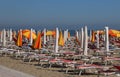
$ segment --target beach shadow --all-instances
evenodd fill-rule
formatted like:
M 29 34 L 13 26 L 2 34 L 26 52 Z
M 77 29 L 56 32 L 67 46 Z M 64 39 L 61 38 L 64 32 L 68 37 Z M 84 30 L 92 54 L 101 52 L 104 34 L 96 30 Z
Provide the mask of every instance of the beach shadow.
M 63 72 L 70 75 L 73 76 L 77 75 L 78 77 L 80 70 L 72 70 L 72 69 L 67 72 L 69 73 L 66 73 L 66 70 L 64 69 L 60 70 L 56 70 L 56 71 L 61 72 Z M 81 75 L 88 75 L 86 76 L 92 75 L 96 75 L 98 74 L 94 73 L 82 72 Z
M 38 66 L 42 68 L 49 68 L 50 65 L 48 64 L 34 64 L 34 66 L 38 67 Z
M 79 75 L 79 72 L 81 71 L 70 71 L 66 74 L 73 75 Z M 89 76 L 90 75 L 98 75 L 94 73 L 82 72 L 81 75 Z
M 93 62 L 93 64 L 99 65 L 102 66 L 106 64 L 103 62 Z M 112 65 L 112 63 L 108 62 L 107 65 Z

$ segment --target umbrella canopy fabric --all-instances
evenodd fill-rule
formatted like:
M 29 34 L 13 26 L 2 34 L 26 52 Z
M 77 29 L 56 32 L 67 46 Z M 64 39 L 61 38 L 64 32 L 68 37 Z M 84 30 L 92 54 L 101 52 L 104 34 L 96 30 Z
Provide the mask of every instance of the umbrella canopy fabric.
M 47 36 L 51 35 L 55 35 L 55 31 L 50 31 L 50 30 L 46 32 L 46 35 L 49 35 Z
M 64 40 L 63 36 L 62 31 L 60 31 L 59 40 L 58 42 L 59 46 L 64 46 Z
M 111 29 L 109 31 L 109 35 L 110 35 L 114 37 L 120 37 L 120 31 Z
M 29 39 L 30 39 L 31 30 L 26 29 L 22 31 L 22 35 Z M 32 38 L 35 39 L 36 39 L 37 36 L 36 35 L 33 31 L 32 34 Z
M 17 46 L 22 46 L 22 30 L 20 30 L 18 34 L 17 42 Z
M 34 49 L 41 49 L 41 42 L 42 44 L 41 39 L 41 33 L 39 31 L 37 37 L 33 46 Z
M 87 29 L 88 31 L 87 26 L 85 26 L 84 29 L 84 43 L 83 47 L 84 55 L 87 56 L 88 54 L 88 34 Z
M 109 31 L 109 35 L 111 33 L 117 34 L 120 34 L 120 31 L 118 30 L 110 29 Z
M 58 53 L 58 44 L 59 32 L 58 28 L 56 28 L 56 32 L 55 39 L 55 47 L 54 50 L 55 48 L 55 53 Z
M 95 33 L 92 29 L 92 35 L 91 42 L 94 43 L 95 41 Z
M 116 37 L 120 37 L 120 34 L 116 34 Z
M 68 32 L 68 39 L 71 37 L 70 32 Z
M 109 35 L 113 37 L 120 37 L 120 31 L 119 30 L 111 29 L 109 31 Z M 103 30 L 98 30 L 99 32 L 99 34 L 105 34 L 105 31 Z M 97 33 L 97 32 L 98 31 L 94 32 Z

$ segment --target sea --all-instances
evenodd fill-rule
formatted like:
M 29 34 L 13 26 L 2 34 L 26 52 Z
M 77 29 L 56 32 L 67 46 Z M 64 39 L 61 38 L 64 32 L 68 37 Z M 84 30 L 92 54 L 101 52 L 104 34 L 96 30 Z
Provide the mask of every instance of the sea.
M 21 29 L 24 29 L 22 30 L 27 29 L 31 29 L 31 28 L 36 30 L 37 31 L 41 31 L 45 28 L 48 30 L 55 30 L 56 27 L 60 28 L 59 29 L 63 31 L 67 29 L 69 30 L 67 31 L 69 31 L 71 36 L 75 36 L 76 29 L 77 30 L 79 30 L 83 27 L 85 26 L 77 25 L 72 25 L 68 26 L 64 25 L 56 26 L 45 26 L 41 25 L 43 26 L 39 25 L 0 25 L 0 30 L 5 29 L 7 30 L 11 29 L 17 31 Z M 92 25 L 86 27 L 88 27 L 88 35 L 90 35 L 90 30 L 104 30 L 104 27 L 106 26 L 90 26 Z M 113 26 L 115 25 L 111 26 L 112 25 L 108 26 L 110 29 L 115 29 L 120 30 L 120 27 L 118 26 Z

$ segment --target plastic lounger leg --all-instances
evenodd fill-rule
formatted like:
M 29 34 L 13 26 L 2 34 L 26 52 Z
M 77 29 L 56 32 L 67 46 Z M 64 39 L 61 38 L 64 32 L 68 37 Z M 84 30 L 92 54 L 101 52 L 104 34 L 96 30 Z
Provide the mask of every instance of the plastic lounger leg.
M 80 76 L 81 76 L 82 70 L 80 70 L 79 75 Z
M 51 62 L 49 67 L 50 69 L 52 65 Z
M 32 59 L 30 57 L 29 62 L 30 63 Z
M 100 77 L 100 71 L 98 71 L 97 77 Z
M 68 72 L 69 68 L 66 69 L 66 75 Z

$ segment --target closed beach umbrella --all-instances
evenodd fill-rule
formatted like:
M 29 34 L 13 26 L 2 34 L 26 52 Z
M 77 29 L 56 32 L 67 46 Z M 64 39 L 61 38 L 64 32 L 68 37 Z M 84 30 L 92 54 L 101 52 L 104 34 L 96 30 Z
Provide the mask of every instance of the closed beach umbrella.
M 14 41 L 17 42 L 17 40 L 16 31 L 13 31 L 12 36 Z
M 41 39 L 41 34 L 42 33 L 38 32 L 37 37 L 33 46 L 34 49 L 41 49 L 41 42 L 42 44 Z
M 99 32 L 98 30 L 96 35 L 97 45 L 98 50 L 99 48 Z
M 10 41 L 12 41 L 12 37 L 13 39 L 12 34 L 12 29 L 10 29 L 10 38 L 9 36 Z
M 107 27 L 105 27 L 105 48 L 107 53 L 109 50 L 109 33 L 108 32 L 109 28 Z
M 70 32 L 68 32 L 68 39 L 71 37 Z
M 22 46 L 22 31 L 21 29 L 18 33 L 17 42 L 17 46 Z
M 63 36 L 62 31 L 60 31 L 58 44 L 60 46 L 64 46 L 64 40 Z
M 84 29 L 84 43 L 83 47 L 84 55 L 87 56 L 88 54 L 87 50 L 88 52 L 88 35 L 87 30 L 87 26 L 85 26 Z
M 56 35 L 55 46 L 55 53 L 58 53 L 58 44 L 59 32 L 58 28 L 56 28 Z
M 3 46 L 6 46 L 6 31 L 7 30 L 3 29 Z
M 6 37 L 9 38 L 10 36 L 10 30 L 6 30 Z M 6 40 L 9 41 L 9 39 Z
M 79 31 L 76 31 L 76 37 L 75 35 L 76 41 L 78 44 L 79 45 L 80 45 L 79 36 Z
M 94 43 L 95 41 L 95 33 L 92 29 L 92 35 L 91 42 Z
M 91 41 L 92 37 L 92 30 L 90 30 L 89 40 Z
M 46 29 L 44 29 L 44 39 L 43 37 L 44 41 L 43 41 L 45 45 L 46 43 Z
M 79 41 L 78 36 L 78 31 L 76 31 L 76 33 L 75 37 L 77 42 Z
M 0 42 L 3 42 L 3 31 L 1 31 L 0 34 Z
M 66 42 L 68 37 L 68 29 L 64 31 L 64 42 Z
M 82 27 L 81 30 L 81 47 L 83 50 L 83 45 L 84 39 L 83 41 L 84 37 L 84 32 Z
M 78 33 L 78 37 L 80 43 L 81 37 L 81 32 L 79 28 Z
M 32 27 L 30 33 L 30 37 L 29 42 L 31 46 L 33 42 L 33 40 L 32 33 L 33 35 L 32 31 L 33 33 Z

